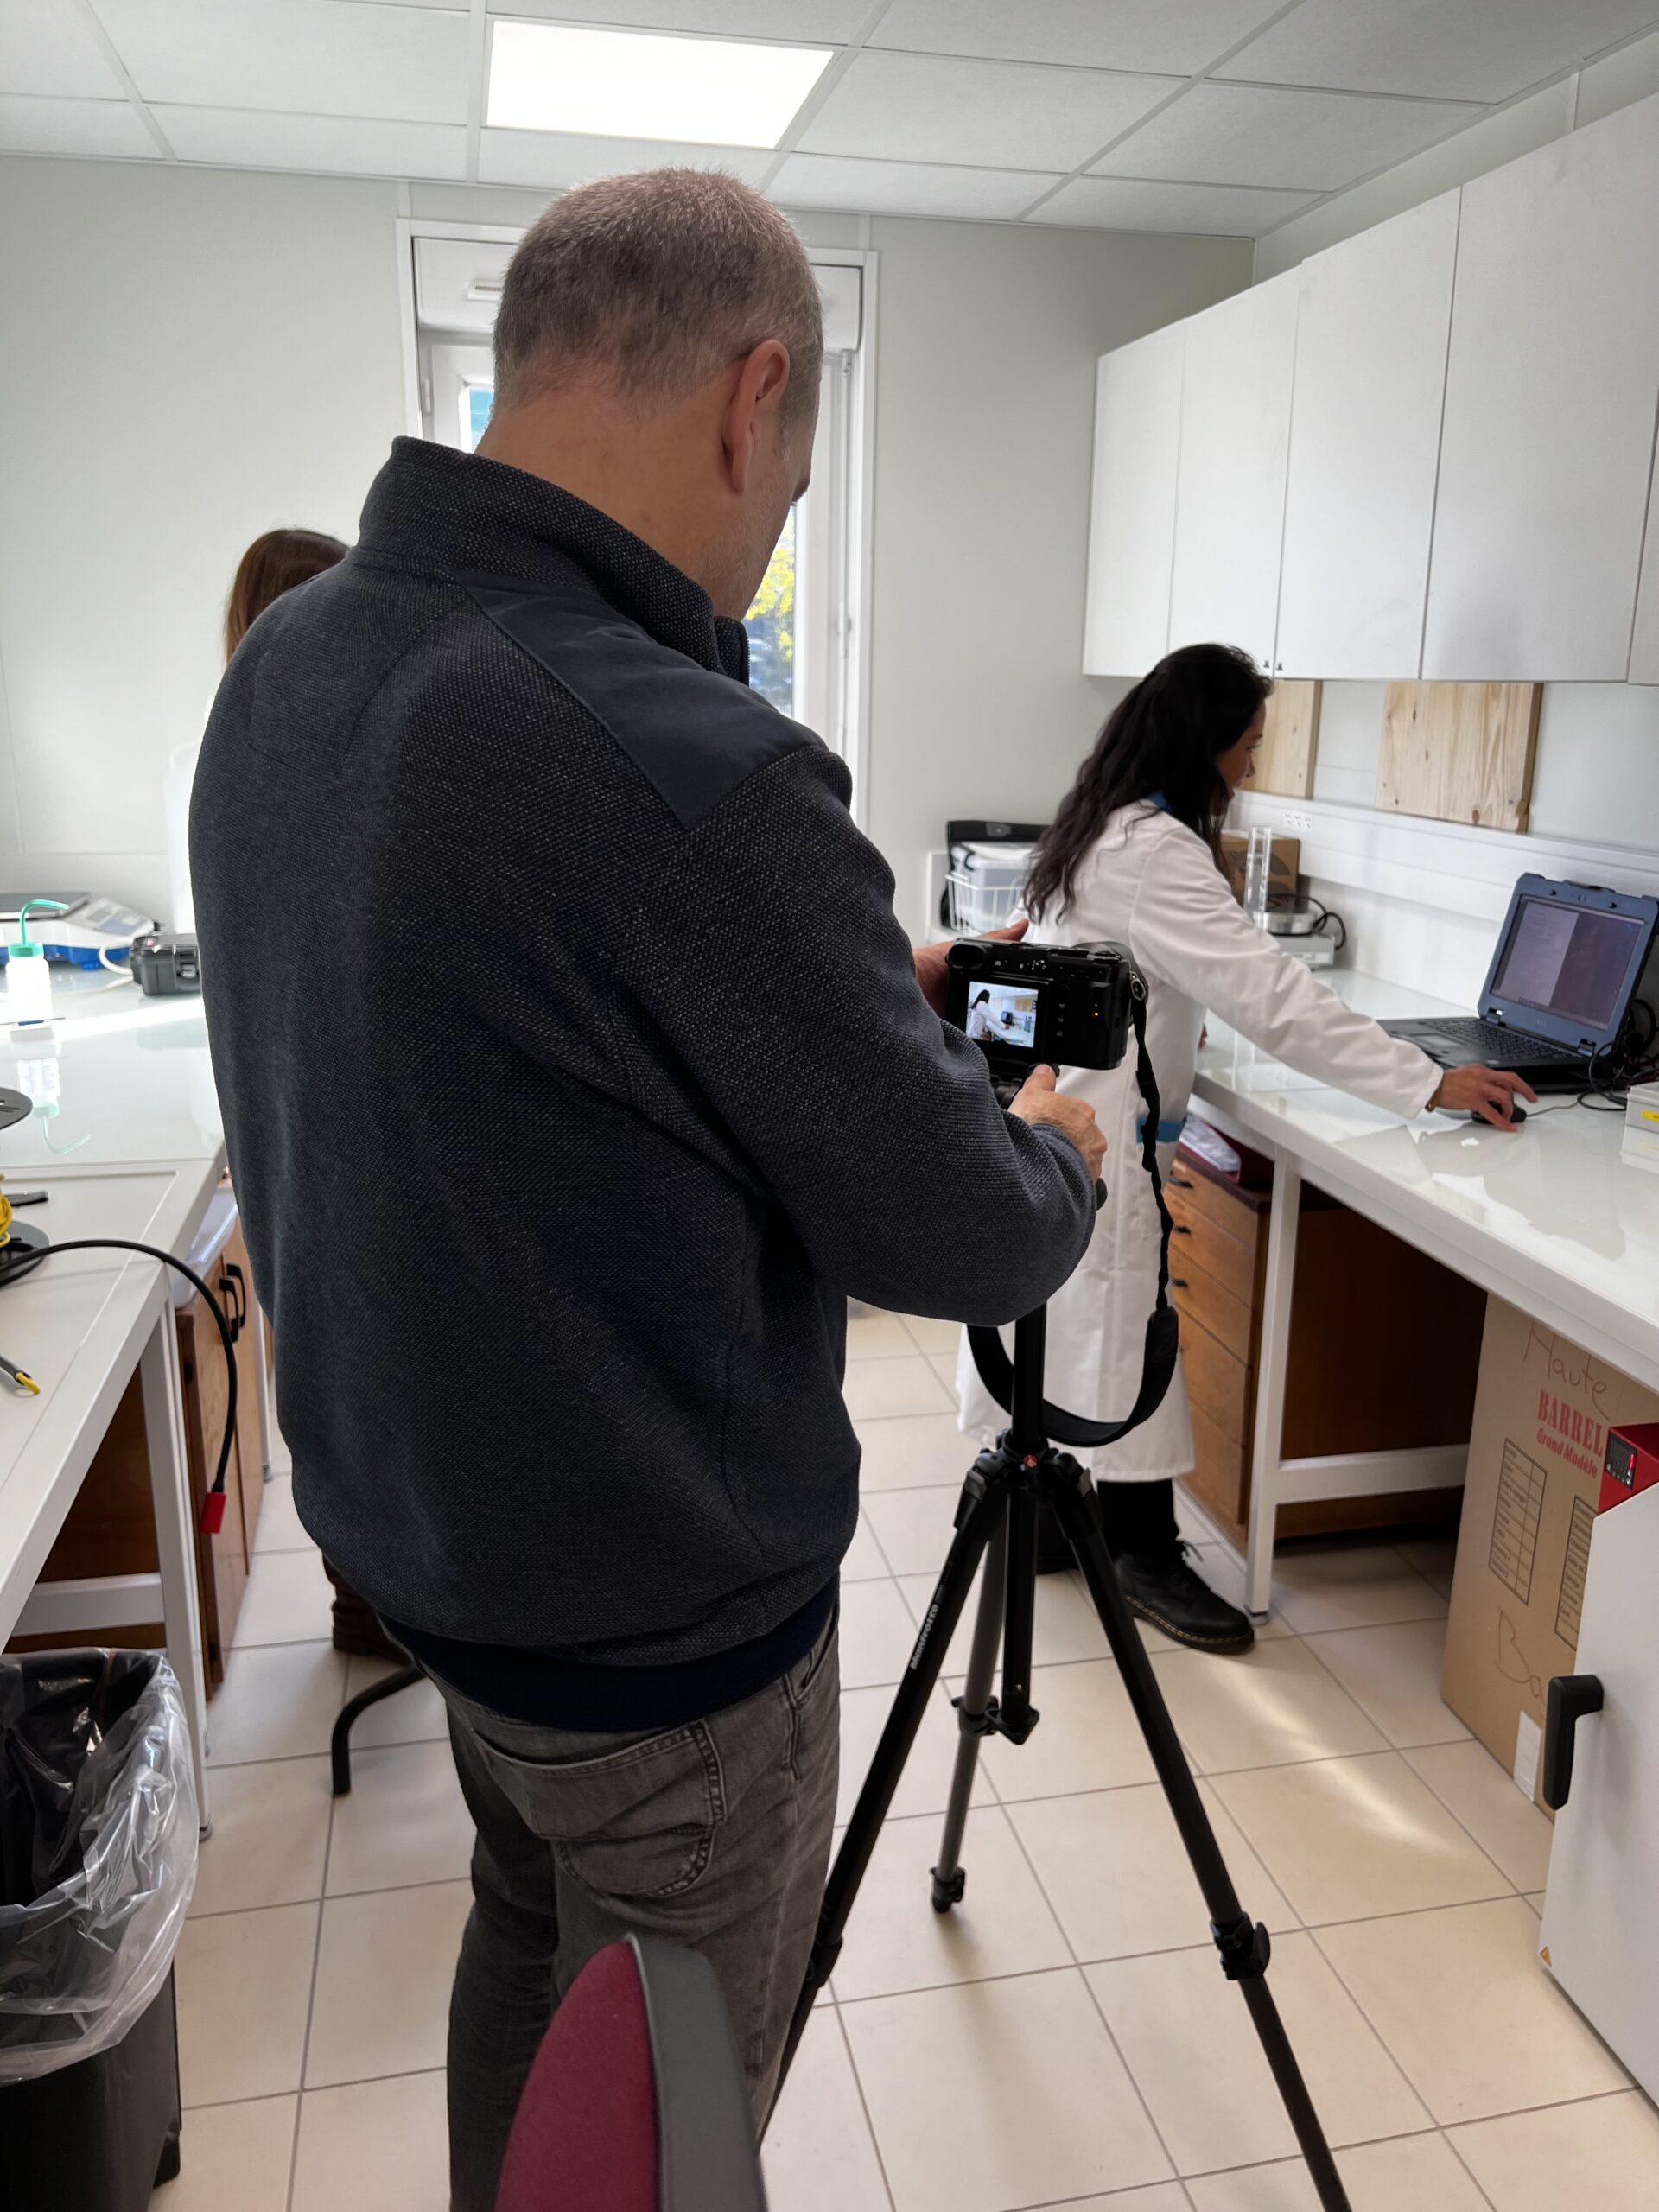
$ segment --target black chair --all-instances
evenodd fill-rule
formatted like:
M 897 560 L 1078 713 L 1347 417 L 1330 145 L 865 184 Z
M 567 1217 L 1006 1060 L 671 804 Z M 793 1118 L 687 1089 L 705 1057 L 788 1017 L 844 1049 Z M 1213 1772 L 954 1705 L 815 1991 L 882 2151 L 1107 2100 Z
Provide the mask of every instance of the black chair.
M 336 1719 L 331 1738 L 332 1785 L 334 1796 L 348 1795 L 352 1788 L 350 1735 L 357 1719 L 372 1706 L 425 1679 L 422 1669 L 410 1662 L 357 1694 L 345 1704 Z

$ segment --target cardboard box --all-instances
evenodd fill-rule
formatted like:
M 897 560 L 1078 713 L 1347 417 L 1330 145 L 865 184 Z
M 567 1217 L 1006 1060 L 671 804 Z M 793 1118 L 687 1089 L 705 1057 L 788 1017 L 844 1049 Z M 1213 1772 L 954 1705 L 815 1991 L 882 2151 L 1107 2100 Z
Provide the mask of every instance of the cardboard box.
M 1492 1297 L 1488 1305 L 1446 1646 L 1442 1692 L 1446 1702 L 1535 1801 L 1548 1680 L 1573 1671 L 1585 1577 L 1596 1516 L 1609 1427 L 1659 1419 L 1659 1398 L 1530 1318 Z
M 1300 839 L 1274 834 L 1270 851 L 1269 864 L 1269 893 L 1294 895 L 1298 888 L 1300 861 Z M 1224 865 L 1235 897 L 1243 901 L 1248 838 L 1243 835 L 1224 834 L 1221 839 Z

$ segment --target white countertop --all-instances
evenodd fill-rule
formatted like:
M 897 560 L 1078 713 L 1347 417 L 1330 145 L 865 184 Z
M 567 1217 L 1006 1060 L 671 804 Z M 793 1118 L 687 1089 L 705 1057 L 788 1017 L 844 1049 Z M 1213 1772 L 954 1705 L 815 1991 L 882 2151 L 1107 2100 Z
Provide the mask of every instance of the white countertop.
M 82 977 L 54 970 L 54 1021 L 23 1033 L 3 1023 L 3 994 L 0 994 L 0 1084 L 27 1093 L 36 1103 L 29 1119 L 0 1133 L 0 1166 L 16 1181 L 24 1170 L 208 1160 L 222 1155 L 224 1140 L 200 995 L 147 998 L 133 984 L 111 989 L 107 976 Z
M 1659 1175 L 1622 1161 L 1623 1115 L 1586 1109 L 1562 1096 L 1547 1096 L 1512 1135 L 1430 1112 L 1410 1123 L 1300 1076 L 1212 1019 L 1192 1093 L 1196 1109 L 1227 1134 L 1265 1150 L 1292 1153 L 1310 1180 L 1652 1389 L 1659 1389 Z M 1351 1005 L 1383 1019 L 1447 1012 L 1446 1004 L 1349 970 L 1333 970 L 1320 977 Z

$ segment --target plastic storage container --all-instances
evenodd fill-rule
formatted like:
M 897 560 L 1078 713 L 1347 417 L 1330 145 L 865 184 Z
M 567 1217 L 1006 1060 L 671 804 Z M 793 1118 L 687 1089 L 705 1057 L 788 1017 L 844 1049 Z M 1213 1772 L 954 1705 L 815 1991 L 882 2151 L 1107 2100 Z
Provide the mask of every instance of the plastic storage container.
M 199 1825 L 185 1717 L 175 1679 L 158 1653 L 82 1650 L 0 1658 L 0 2212 L 147 2212 L 153 2185 L 179 2171 L 180 2102 L 171 1964 L 195 1881 Z

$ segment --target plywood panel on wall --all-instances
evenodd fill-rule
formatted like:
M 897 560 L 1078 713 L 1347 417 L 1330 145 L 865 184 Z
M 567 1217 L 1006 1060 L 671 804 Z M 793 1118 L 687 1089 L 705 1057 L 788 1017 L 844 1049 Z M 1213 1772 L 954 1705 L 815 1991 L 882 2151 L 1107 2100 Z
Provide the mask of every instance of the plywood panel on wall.
M 1387 687 L 1376 797 L 1378 808 L 1519 832 L 1527 829 L 1542 686 L 1532 683 L 1395 683 Z
M 1254 783 L 1258 790 L 1291 797 L 1311 796 L 1316 755 L 1321 701 L 1321 684 L 1315 681 L 1280 680 L 1268 702 L 1262 741 L 1255 757 Z

